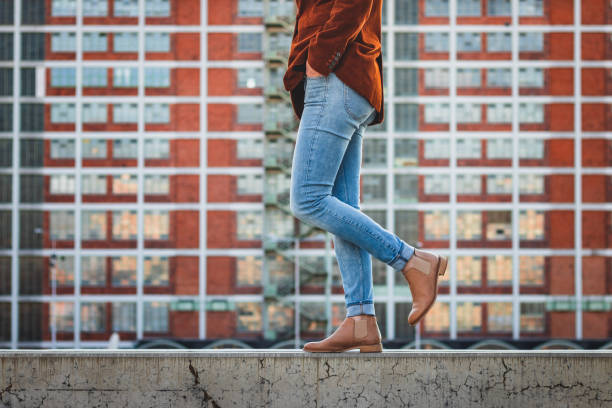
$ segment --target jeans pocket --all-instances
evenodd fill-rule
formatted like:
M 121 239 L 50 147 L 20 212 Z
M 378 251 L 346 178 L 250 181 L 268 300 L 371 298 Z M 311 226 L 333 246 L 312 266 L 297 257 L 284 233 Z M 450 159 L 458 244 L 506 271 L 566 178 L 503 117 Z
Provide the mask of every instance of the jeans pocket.
M 305 102 L 322 100 L 324 98 L 327 86 L 326 84 L 327 80 L 327 76 L 316 76 L 312 77 L 306 76 L 305 79 L 305 95 L 304 100 Z
M 347 114 L 354 119 L 361 123 L 367 119 L 375 109 L 369 102 L 369 101 L 343 82 L 344 105 Z

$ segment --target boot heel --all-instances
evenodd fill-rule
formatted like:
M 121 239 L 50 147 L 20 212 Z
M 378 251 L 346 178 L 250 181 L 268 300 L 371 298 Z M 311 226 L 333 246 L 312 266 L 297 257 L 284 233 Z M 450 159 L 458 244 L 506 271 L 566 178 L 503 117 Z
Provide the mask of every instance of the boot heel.
M 444 276 L 447 266 L 447 258 L 443 256 L 441 256 L 441 257 L 438 270 L 438 275 L 442 276 L 443 274 Z
M 382 344 L 380 343 L 373 345 L 364 345 L 359 347 L 360 353 L 363 352 L 382 352 Z

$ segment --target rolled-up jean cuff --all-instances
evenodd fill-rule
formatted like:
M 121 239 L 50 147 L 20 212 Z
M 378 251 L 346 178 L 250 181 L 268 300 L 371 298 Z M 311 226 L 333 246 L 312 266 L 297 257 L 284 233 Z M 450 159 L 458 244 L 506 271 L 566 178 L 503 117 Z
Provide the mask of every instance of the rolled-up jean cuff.
M 375 311 L 374 304 L 372 303 L 366 303 L 362 304 L 355 304 L 347 307 L 347 312 L 346 316 L 348 317 L 350 316 L 354 316 L 362 314 L 366 314 L 375 315 Z
M 402 241 L 401 244 L 401 248 L 398 254 L 395 259 L 388 263 L 388 264 L 397 271 L 401 271 L 404 267 L 410 258 L 414 253 L 415 248 L 412 246 Z

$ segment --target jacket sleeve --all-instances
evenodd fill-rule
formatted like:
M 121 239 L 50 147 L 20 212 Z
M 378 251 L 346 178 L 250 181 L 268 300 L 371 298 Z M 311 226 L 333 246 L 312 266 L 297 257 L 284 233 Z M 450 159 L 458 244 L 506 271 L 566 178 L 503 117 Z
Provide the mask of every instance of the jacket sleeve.
M 309 65 L 321 74 L 326 76 L 333 71 L 347 47 L 358 35 L 366 21 L 371 11 L 374 0 L 335 0 L 328 20 L 311 40 L 309 44 L 307 61 Z

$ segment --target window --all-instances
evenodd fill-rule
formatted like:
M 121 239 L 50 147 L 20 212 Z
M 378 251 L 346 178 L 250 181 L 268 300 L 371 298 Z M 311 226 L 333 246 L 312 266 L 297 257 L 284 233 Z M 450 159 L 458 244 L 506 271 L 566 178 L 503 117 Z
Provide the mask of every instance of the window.
M 82 106 L 82 119 L 83 123 L 107 123 L 107 103 L 84 103 Z
M 262 0 L 238 0 L 238 17 L 256 17 L 263 16 L 263 4 Z
M 426 240 L 449 240 L 449 230 L 450 226 L 449 219 L 449 212 L 446 210 L 433 210 L 431 211 L 424 211 L 425 237 Z
M 261 68 L 249 67 L 243 68 L 237 68 L 238 82 L 238 87 L 241 88 L 249 88 L 249 89 L 263 86 L 263 71 Z
M 12 96 L 13 92 L 13 68 L 0 68 L 0 96 Z
M 487 180 L 487 194 L 512 194 L 512 175 L 494 174 L 486 174 Z
M 137 147 L 137 139 L 115 139 L 113 142 L 113 159 L 136 159 L 138 154 Z
M 537 174 L 519 174 L 519 194 L 529 194 L 536 195 L 545 193 L 544 187 L 545 181 L 545 176 Z
M 170 152 L 170 144 L 168 139 L 146 139 L 145 142 L 144 151 L 145 159 L 165 159 L 169 158 Z
M 394 138 L 394 151 L 395 149 L 394 166 L 397 167 L 405 167 L 414 166 L 418 165 L 418 143 L 416 139 L 412 138 Z M 386 166 L 386 160 L 381 163 Z
M 482 324 L 481 305 L 479 302 L 457 302 L 457 332 L 480 332 Z
M 145 13 L 146 17 L 166 17 L 170 16 L 170 7 L 169 0 L 146 0 L 145 7 Z
M 114 0 L 114 15 L 118 17 L 138 17 L 138 0 Z
M 20 103 L 21 117 L 20 127 L 22 131 L 31 131 L 36 132 L 43 131 L 44 104 L 40 103 Z M 69 108 L 68 104 L 56 104 L 60 108 L 54 112 L 57 115 L 69 114 Z M 53 109 L 53 104 L 51 105 L 52 115 L 52 121 L 54 117 Z
M 481 143 L 480 139 L 474 138 L 460 138 L 456 140 L 457 154 L 457 159 L 481 158 Z
M 457 68 L 457 87 L 473 87 L 477 88 L 481 87 L 481 73 L 480 68 Z
M 545 307 L 545 303 L 541 302 L 536 303 L 534 302 L 521 302 L 520 307 L 520 329 L 521 333 L 541 333 L 545 331 L 545 320 L 546 314 Z
M 544 239 L 544 228 L 545 214 L 544 210 L 533 210 L 519 210 L 519 237 L 523 240 L 540 240 Z
M 113 106 L 113 123 L 137 123 L 138 115 L 138 105 L 135 103 L 114 103 Z
M 414 60 L 418 59 L 418 33 L 395 33 L 395 59 L 399 61 L 406 60 Z
M 512 119 L 512 103 L 495 103 L 493 104 L 487 104 L 487 123 L 511 123 Z
M 113 240 L 137 240 L 137 226 L 138 228 L 137 213 L 135 210 L 126 210 L 122 211 L 112 211 L 112 236 Z M 148 224 L 145 215 L 145 226 Z
M 251 52 L 262 52 L 262 33 L 237 33 L 237 51 L 242 53 Z
M 75 123 L 75 103 L 51 103 L 51 123 Z
M 415 68 L 395 68 L 395 95 L 400 96 L 416 95 L 418 92 L 418 70 Z
M 386 174 L 363 174 L 362 177 L 362 201 L 369 204 L 374 203 L 382 203 L 386 202 Z
M 155 87 L 159 88 L 162 87 L 166 87 L 166 88 L 170 86 L 170 68 L 166 67 L 149 67 L 145 69 L 145 78 L 144 83 L 145 87 Z
M 132 287 L 136 286 L 137 256 L 116 256 L 111 258 L 112 272 L 111 270 L 112 286 L 117 287 Z
M 426 123 L 435 123 L 440 124 L 449 122 L 450 114 L 449 107 L 451 106 L 447 103 L 426 103 L 425 106 L 424 119 Z
M 493 16 L 511 16 L 511 4 L 510 0 L 488 0 L 487 11 L 488 15 Z
M 0 131 L 9 132 L 13 130 L 12 120 L 13 118 L 13 105 L 8 103 L 2 103 L 0 106 Z
M 56 16 L 75 16 L 76 12 L 76 0 L 52 0 L 51 9 L 51 15 L 55 17 Z
M 512 80 L 511 71 L 509 68 L 488 68 L 487 71 L 487 85 L 490 87 L 511 87 L 511 78 Z
M 55 210 L 53 211 L 49 211 L 50 227 L 50 240 L 74 240 L 74 211 L 70 210 Z
M 169 259 L 165 256 L 144 256 L 144 269 L 143 273 L 144 283 L 145 286 L 169 286 Z
M 543 159 L 544 155 L 544 140 L 540 139 L 519 139 L 519 158 L 524 159 Z
M 480 211 L 459 210 L 457 212 L 457 239 L 466 240 L 478 240 L 482 239 L 481 227 L 482 225 L 482 216 Z
M 236 123 L 241 124 L 258 123 L 262 123 L 263 113 L 263 106 L 260 104 L 237 104 L 237 116 Z
M 481 104 L 477 103 L 458 103 L 456 106 L 457 112 L 456 110 L 457 122 L 460 123 L 481 123 L 481 117 L 482 108 L 481 110 Z
M 448 52 L 449 48 L 449 38 L 448 33 L 434 32 L 425 33 L 425 52 Z
M 480 47 L 481 43 L 480 33 L 460 32 L 457 35 L 457 52 L 473 52 L 480 51 Z
M 236 269 L 237 273 L 236 280 L 236 284 L 241 287 L 248 286 L 257 286 L 261 285 L 262 273 L 262 260 L 261 256 L 251 255 L 242 255 L 236 257 Z
M 75 87 L 75 68 L 55 68 L 51 68 L 51 87 Z
M 470 256 L 466 255 L 457 257 L 457 286 L 474 287 L 480 287 L 482 283 L 482 260 L 480 256 Z
M 425 68 L 425 88 L 449 88 L 449 70 L 446 68 Z M 397 90 L 397 84 L 396 87 Z
M 57 332 L 73 332 L 74 328 L 74 302 L 54 302 L 55 308 L 54 312 L 56 328 Z M 49 329 L 51 331 L 51 324 Z
M 457 0 L 457 16 L 481 16 L 481 0 Z
M 83 52 L 102 52 L 107 51 L 107 46 L 108 42 L 106 33 L 96 32 L 83 32 Z
M 165 210 L 146 210 L 144 213 L 144 239 L 149 240 L 169 240 L 169 211 Z
M 107 188 L 106 175 L 99 175 L 85 174 L 81 176 L 81 190 L 82 194 L 94 194 L 103 195 L 107 193 Z
M 73 52 L 76 50 L 76 46 L 75 39 L 76 37 L 74 32 L 53 32 L 51 38 L 51 52 Z
M 387 160 L 386 159 L 387 155 L 386 150 L 387 142 L 385 139 L 367 138 L 363 141 L 363 163 L 364 167 L 386 167 Z
M 262 308 L 260 302 L 236 302 L 237 319 L 236 326 L 236 332 L 261 332 L 263 324 L 262 317 Z
M 487 157 L 493 159 L 508 158 L 512 158 L 512 138 L 491 138 L 487 140 Z
M 512 256 L 496 255 L 487 257 L 487 286 L 512 286 Z
M 138 33 L 132 32 L 113 32 L 113 41 L 114 39 L 113 48 L 114 52 L 138 52 Z
M 419 12 L 418 7 L 418 2 L 411 0 L 395 0 L 395 24 L 417 24 Z M 385 3 L 383 0 L 383 4 Z
M 414 131 L 418 130 L 419 116 L 418 104 L 414 103 L 399 103 L 395 105 L 395 129 L 399 131 Z
M 519 0 L 519 16 L 543 16 L 543 0 Z
M 519 86 L 521 87 L 542 88 L 544 85 L 544 76 L 542 68 L 529 67 L 527 68 L 519 68 Z
M 543 51 L 543 32 L 520 32 L 519 35 L 519 51 L 539 52 Z
M 512 232 L 511 211 L 507 210 L 500 211 L 486 211 L 487 220 L 486 229 L 486 240 L 510 240 Z
M 82 158 L 86 159 L 107 158 L 107 149 L 106 140 L 102 139 L 83 139 L 82 144 Z
M 418 176 L 414 174 L 396 174 L 394 177 L 395 188 L 394 201 L 397 203 L 413 203 L 418 201 Z M 386 201 L 384 196 L 382 201 Z
M 261 239 L 263 223 L 263 217 L 261 211 L 238 210 L 236 211 L 237 225 L 237 240 L 257 240 Z
M 169 104 L 165 103 L 145 103 L 145 108 L 144 117 L 145 123 L 170 123 L 170 117 Z
M 450 194 L 450 176 L 447 174 L 426 174 L 425 177 L 424 188 L 425 194 Z
M 519 123 L 543 123 L 544 119 L 544 103 L 519 103 Z
M 427 159 L 448 159 L 450 152 L 449 143 L 449 139 L 426 139 L 425 142 L 425 148 L 424 157 Z
M 263 182 L 261 174 L 239 174 L 237 180 L 237 194 L 242 195 L 259 194 L 263 194 Z
M 91 16 L 106 16 L 108 13 L 108 9 L 107 0 L 83 0 L 83 15 L 88 17 Z
M 534 255 L 530 256 L 519 256 L 520 267 L 519 271 L 520 277 L 519 281 L 521 286 L 540 286 L 544 285 L 544 280 L 545 272 L 544 268 L 545 262 L 545 257 L 541 255 Z
M 121 68 L 113 68 L 113 87 L 138 87 L 138 69 L 135 67 L 123 67 Z
M 107 219 L 105 211 L 83 210 L 82 213 L 82 227 L 81 236 L 82 240 L 105 240 L 107 237 L 106 231 Z
M 263 158 L 263 141 L 260 139 L 249 138 L 247 139 L 240 139 L 236 141 L 237 147 L 237 159 L 259 159 Z
M 146 33 L 145 40 L 145 52 L 170 52 L 170 33 L 164 33 L 156 32 L 154 33 Z
M 70 139 L 52 139 L 50 143 L 50 155 L 51 159 L 73 159 L 75 156 L 74 140 Z
M 449 16 L 449 7 L 448 0 L 425 0 L 425 16 L 429 17 L 430 16 Z
M 507 32 L 488 32 L 487 35 L 487 52 L 511 52 L 511 33 Z
M 112 193 L 116 195 L 136 195 L 138 188 L 138 180 L 136 175 L 124 174 L 119 175 L 114 175 L 112 183 Z
M 50 176 L 50 184 L 49 188 L 50 194 L 74 194 L 75 188 L 75 179 L 74 175 L 58 174 L 54 174 Z
M 448 332 L 450 327 L 450 310 L 449 303 L 443 302 L 438 301 L 433 305 L 428 313 L 424 319 L 424 327 L 427 332 Z
M 512 332 L 512 302 L 489 302 L 487 305 L 487 327 L 489 332 Z
M 168 332 L 168 302 L 153 301 L 151 302 L 143 302 L 144 310 L 144 325 L 143 330 L 146 332 L 161 332 L 165 333 Z
M 112 302 L 112 330 L 116 332 L 118 331 L 125 332 L 136 332 L 136 303 L 132 302 Z
M 107 87 L 107 69 L 104 67 L 83 67 L 83 77 L 82 79 L 84 87 Z
M 169 178 L 167 175 L 145 175 L 144 182 L 144 194 L 151 195 L 167 195 L 170 193 Z
M 106 332 L 106 322 L 105 303 L 99 302 L 81 302 L 81 332 L 97 332 L 102 333 Z

